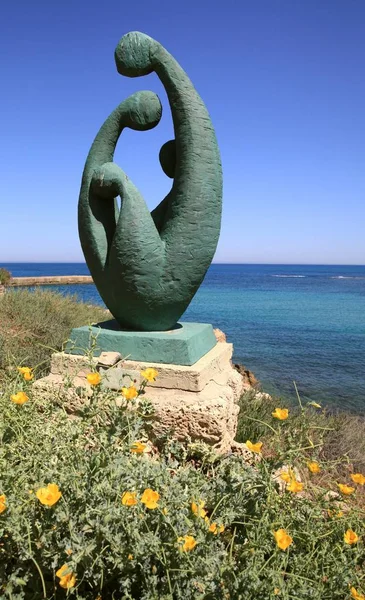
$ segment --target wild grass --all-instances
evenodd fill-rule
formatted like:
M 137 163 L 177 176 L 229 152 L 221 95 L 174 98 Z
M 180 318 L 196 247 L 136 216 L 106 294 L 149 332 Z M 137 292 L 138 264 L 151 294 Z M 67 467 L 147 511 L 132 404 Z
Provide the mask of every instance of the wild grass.
M 10 290 L 0 298 L 0 377 L 5 374 L 5 369 L 21 364 L 26 364 L 32 367 L 38 366 L 38 374 L 46 372 L 49 366 L 49 360 L 52 352 L 59 350 L 68 338 L 72 328 L 105 320 L 109 317 L 103 308 L 87 305 L 70 296 L 63 296 L 54 292 L 37 289 L 33 291 L 25 289 Z

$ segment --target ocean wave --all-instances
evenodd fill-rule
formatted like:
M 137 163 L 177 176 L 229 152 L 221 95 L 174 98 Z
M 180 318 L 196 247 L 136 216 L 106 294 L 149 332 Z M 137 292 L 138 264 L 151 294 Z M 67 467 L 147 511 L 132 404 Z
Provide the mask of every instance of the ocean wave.
M 341 276 L 331 276 L 331 279 L 357 279 L 364 280 L 365 278 L 364 276 L 343 276 L 339 275 Z
M 303 275 L 285 275 L 273 274 L 272 277 L 285 278 L 304 278 L 307 276 Z

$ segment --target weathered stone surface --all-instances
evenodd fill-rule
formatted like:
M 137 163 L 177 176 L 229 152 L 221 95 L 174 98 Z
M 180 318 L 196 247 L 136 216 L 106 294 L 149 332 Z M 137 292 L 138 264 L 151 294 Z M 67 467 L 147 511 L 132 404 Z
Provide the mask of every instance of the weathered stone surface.
M 146 396 L 154 406 L 156 416 L 153 425 L 154 432 L 157 437 L 172 430 L 175 437 L 180 440 L 185 440 L 189 437 L 193 440 L 201 440 L 215 447 L 217 451 L 224 453 L 229 451 L 236 432 L 239 407 L 237 403 L 239 398 L 237 391 L 241 385 L 240 375 L 228 366 L 226 371 L 214 376 L 200 392 L 192 392 L 176 389 L 151 388 L 146 390 Z
M 121 354 L 118 352 L 109 351 L 105 352 L 101 352 L 101 353 L 98 358 L 98 366 L 101 367 L 109 367 L 113 366 L 121 360 L 122 358 Z
M 155 40 L 141 32 L 131 32 L 122 37 L 115 51 L 116 66 L 120 74 L 129 77 L 138 77 L 155 72 L 165 88 L 172 113 L 175 139 L 166 142 L 160 150 L 160 163 L 165 174 L 174 181 L 168 194 L 151 213 L 140 193 L 120 167 L 113 160 L 117 141 L 126 127 L 139 131 L 146 131 L 158 125 L 162 112 L 161 102 L 154 92 L 140 91 L 130 96 L 114 110 L 99 130 L 88 155 L 83 174 L 79 200 L 79 229 L 81 244 L 90 272 L 103 300 L 122 327 L 148 331 L 159 331 L 172 329 L 187 307 L 202 282 L 216 249 L 220 231 L 222 192 L 222 171 L 219 151 L 213 126 L 207 109 L 185 72 L 167 50 Z M 123 200 L 119 209 L 116 199 L 119 195 Z
M 62 352 L 52 354 L 51 367 L 51 374 L 64 376 L 67 375 L 72 378 L 77 376 L 82 377 L 86 377 L 90 373 L 96 369 L 98 363 L 98 359 L 94 358 L 89 359 L 88 357 L 70 354 Z
M 218 328 L 213 329 L 217 342 L 227 342 L 226 335 L 223 331 Z
M 155 382 L 149 384 L 148 388 L 156 388 L 177 389 L 196 392 L 202 391 L 207 384 L 214 376 L 226 371 L 228 369 L 233 372 L 230 365 L 230 360 L 232 356 L 233 348 L 232 344 L 216 344 L 215 347 L 192 366 L 187 366 L 167 364 L 162 364 L 127 360 L 121 362 L 118 368 L 129 370 L 139 373 L 143 370 L 149 367 L 155 368 L 158 372 L 158 376 Z

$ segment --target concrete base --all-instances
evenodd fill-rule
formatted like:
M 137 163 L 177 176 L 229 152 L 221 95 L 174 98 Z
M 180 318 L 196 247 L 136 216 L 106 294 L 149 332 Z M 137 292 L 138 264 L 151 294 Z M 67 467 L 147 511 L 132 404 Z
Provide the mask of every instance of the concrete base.
M 192 365 L 213 348 L 217 342 L 211 325 L 202 323 L 178 323 L 171 331 L 158 331 L 150 332 L 121 330 L 119 324 L 114 319 L 90 327 L 84 326 L 72 330 L 69 341 L 66 347 L 66 351 L 72 354 L 84 354 L 90 347 L 90 342 L 92 337 L 96 338 L 96 348 L 94 353 L 96 357 L 102 352 L 117 351 L 125 358 L 136 361 L 143 361 L 181 365 Z
M 86 379 L 88 373 L 96 369 L 102 374 L 102 386 L 109 389 L 118 390 L 134 381 L 137 388 L 141 380 L 140 371 L 148 367 L 155 367 L 158 371 L 158 376 L 155 382 L 148 385 L 144 397 L 151 402 L 155 410 L 153 425 L 154 435 L 158 437 L 172 430 L 176 438 L 182 441 L 187 439 L 204 441 L 220 452 L 227 452 L 231 448 L 237 428 L 238 402 L 244 388 L 242 377 L 232 366 L 231 361 L 233 345 L 221 341 L 196 363 L 190 366 L 123 360 L 118 352 L 105 352 L 90 361 L 86 357 L 62 353 L 53 354 L 52 360 L 51 375 L 34 383 L 35 388 L 49 390 L 51 385 L 55 391 L 65 387 L 65 382 L 72 387 L 85 387 L 92 393 Z M 116 403 L 129 406 L 122 396 L 117 396 Z M 80 403 L 80 398 L 75 394 L 76 401 Z

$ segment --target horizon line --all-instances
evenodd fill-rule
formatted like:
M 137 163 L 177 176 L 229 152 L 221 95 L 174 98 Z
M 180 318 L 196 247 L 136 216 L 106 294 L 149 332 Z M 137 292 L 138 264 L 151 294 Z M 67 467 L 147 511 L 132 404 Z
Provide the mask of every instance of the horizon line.
M 355 263 L 312 263 L 292 262 L 288 263 L 278 262 L 228 262 L 214 261 L 210 264 L 215 265 L 240 265 L 244 266 L 248 265 L 259 266 L 266 266 L 270 265 L 275 266 L 356 266 L 365 267 L 365 264 Z M 86 266 L 86 261 L 5 261 L 2 263 L 0 261 L 0 269 L 2 264 L 15 265 L 24 264 L 53 264 L 57 265 L 66 264 L 85 264 Z

